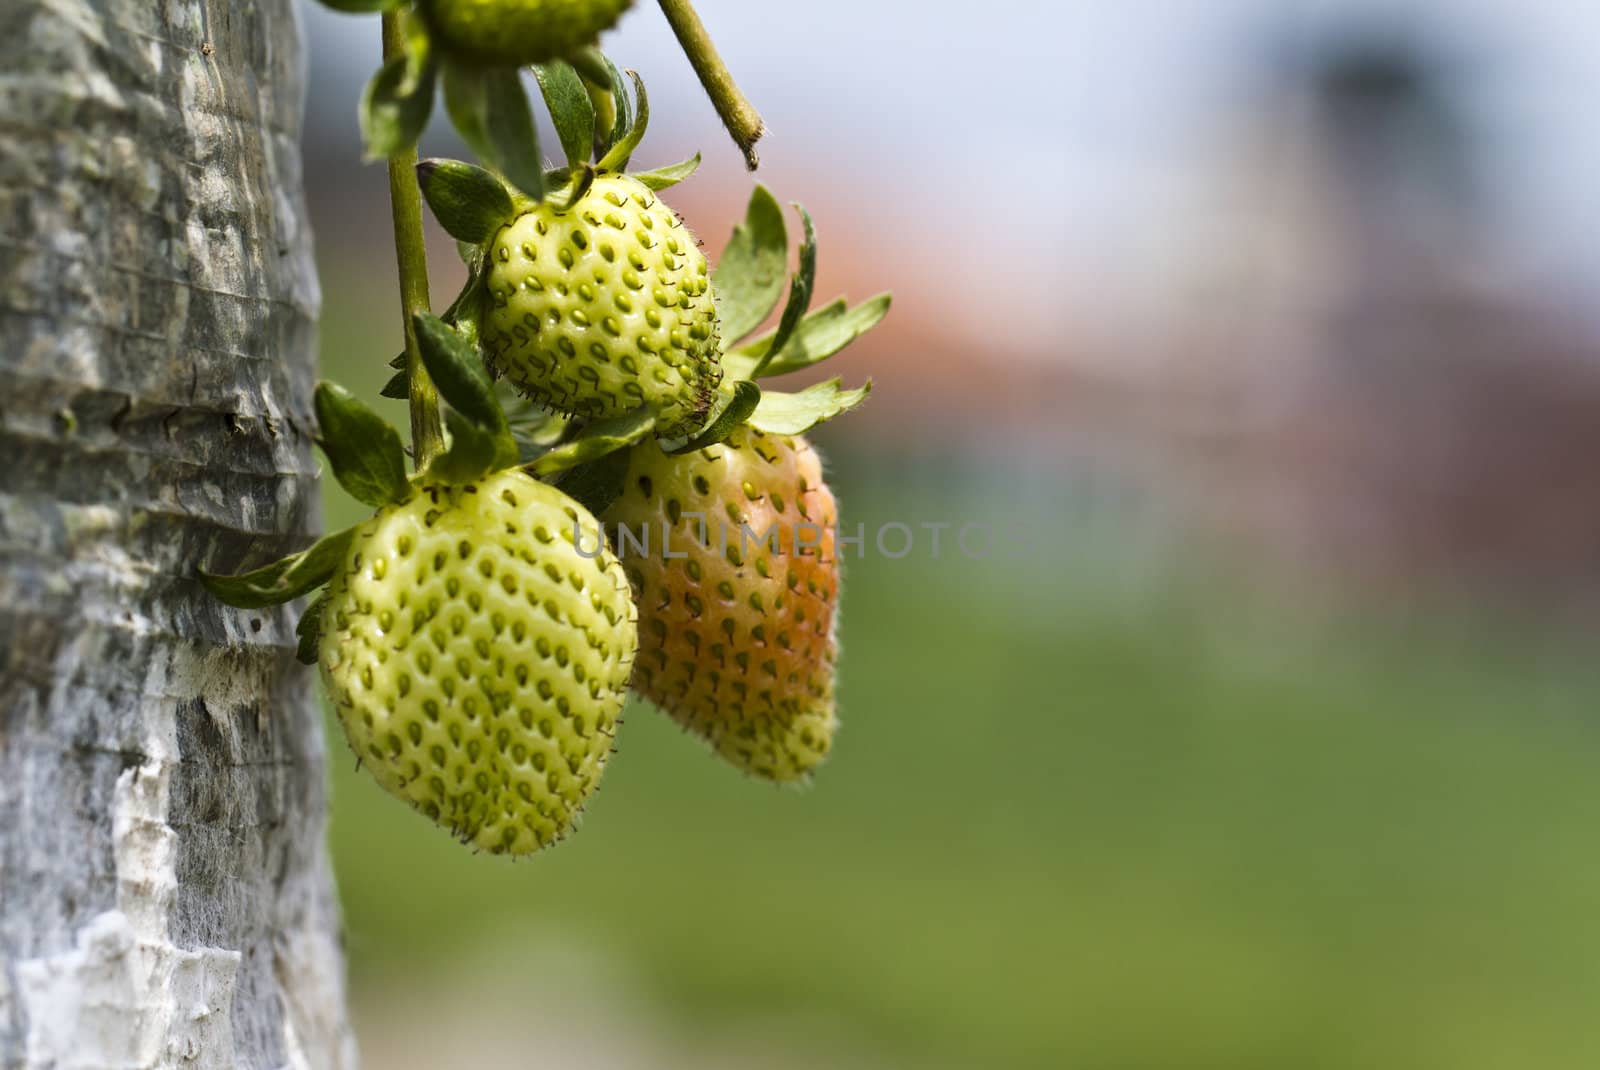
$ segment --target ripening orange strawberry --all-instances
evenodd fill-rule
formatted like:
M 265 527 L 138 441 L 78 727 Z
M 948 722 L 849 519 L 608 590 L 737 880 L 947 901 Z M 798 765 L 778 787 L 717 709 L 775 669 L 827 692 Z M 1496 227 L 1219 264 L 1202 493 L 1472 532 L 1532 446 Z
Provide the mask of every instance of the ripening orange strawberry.
M 836 727 L 834 690 L 835 626 L 841 573 L 835 551 L 836 507 L 815 450 L 800 436 L 769 435 L 745 425 L 723 443 L 674 458 L 649 441 L 632 449 L 621 495 L 605 514 L 606 523 L 627 528 L 618 547 L 638 601 L 640 646 L 633 681 L 634 688 L 711 745 L 717 754 L 748 773 L 779 782 L 802 780 L 829 754 Z M 649 530 L 649 553 L 630 552 Z

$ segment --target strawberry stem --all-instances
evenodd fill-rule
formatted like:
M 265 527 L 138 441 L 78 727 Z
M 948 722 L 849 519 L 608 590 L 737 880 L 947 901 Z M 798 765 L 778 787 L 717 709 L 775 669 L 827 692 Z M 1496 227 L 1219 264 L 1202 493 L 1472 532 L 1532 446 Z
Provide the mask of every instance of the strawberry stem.
M 678 40 L 729 133 L 742 152 L 748 169 L 755 170 L 759 161 L 754 146 L 766 131 L 760 115 L 738 87 L 690 0 L 659 0 L 660 6 Z
M 413 321 L 414 313 L 430 311 L 426 250 L 422 226 L 421 195 L 416 176 L 417 152 L 414 145 L 388 159 L 388 174 L 404 327 L 413 453 L 416 470 L 421 471 L 443 447 L 438 395 L 424 365 Z M 382 14 L 383 57 L 386 62 L 402 53 L 405 45 L 404 13 L 395 11 Z

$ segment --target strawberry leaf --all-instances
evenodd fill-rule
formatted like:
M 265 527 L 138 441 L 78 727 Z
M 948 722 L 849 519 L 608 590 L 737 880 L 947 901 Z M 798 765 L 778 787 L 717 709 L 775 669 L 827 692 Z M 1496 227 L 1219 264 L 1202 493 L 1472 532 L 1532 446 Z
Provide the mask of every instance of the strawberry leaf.
M 301 615 L 296 628 L 298 640 L 296 657 L 302 664 L 311 665 L 316 664 L 321 636 L 322 613 L 328 599 L 328 594 L 325 588 L 311 602 Z
M 446 61 L 443 80 L 446 109 L 455 128 L 469 147 L 520 191 L 536 202 L 543 197 L 543 177 L 536 132 L 527 95 L 516 68 L 494 67 L 477 68 L 459 61 Z
M 397 430 L 343 387 L 324 381 L 317 385 L 314 401 L 319 428 L 319 443 L 327 456 L 336 479 L 357 500 L 374 507 L 404 500 L 409 495 L 403 446 Z
M 425 35 L 415 33 L 408 36 L 405 51 L 384 64 L 369 82 L 363 95 L 359 116 L 365 151 L 369 159 L 385 159 L 414 145 L 425 127 L 432 110 L 436 72 L 430 45 Z
M 569 211 L 589 192 L 597 175 L 596 167 L 586 164 L 571 173 L 572 181 L 563 192 L 559 203 L 563 205 L 560 211 Z
M 843 390 L 839 379 L 835 378 L 794 393 L 766 391 L 761 395 L 760 402 L 748 420 L 751 426 L 766 433 L 789 435 L 800 434 L 859 405 L 870 393 L 871 381 L 854 390 Z
M 775 198 L 764 186 L 758 184 L 752 194 L 744 221 L 736 226 L 713 274 L 713 286 L 724 338 L 732 342 L 750 333 L 766 319 L 783 293 L 788 241 L 782 210 Z
M 662 443 L 663 450 L 670 455 L 689 453 L 723 441 L 738 427 L 747 422 L 758 406 L 762 396 L 761 388 L 747 379 L 725 380 L 718 392 L 718 398 L 712 409 L 706 426 L 701 432 L 680 446 L 669 447 L 667 443 Z
M 324 584 L 335 574 L 348 554 L 356 529 L 352 527 L 323 537 L 307 550 L 288 556 L 252 572 L 234 576 L 214 574 L 201 570 L 199 576 L 202 585 L 220 601 L 238 608 L 263 608 L 288 602 Z
M 634 115 L 628 91 L 628 85 L 621 72 L 611 60 L 594 50 L 606 71 L 609 81 L 596 80 L 597 85 L 607 86 L 614 117 L 609 131 L 601 138 L 597 138 L 595 158 L 602 158 L 629 133 L 634 123 Z
M 576 169 L 588 162 L 594 143 L 595 119 L 594 108 L 583 82 L 570 64 L 558 60 L 532 66 L 534 74 L 552 118 L 570 168 Z
M 596 517 L 600 516 L 620 495 L 628 466 L 629 451 L 615 450 L 595 460 L 575 467 L 562 474 L 556 485 L 563 492 L 580 503 Z
M 407 400 L 409 396 L 409 376 L 406 370 L 402 369 L 394 373 L 380 390 L 379 395 L 385 398 L 399 400 Z
M 769 377 L 795 372 L 814 365 L 834 355 L 880 322 L 890 309 L 891 297 L 886 292 L 850 309 L 842 297 L 804 317 L 796 327 L 781 351 L 768 359 L 777 332 L 772 332 L 724 356 L 722 365 L 726 374 L 739 378 L 752 378 L 759 367 L 761 376 Z
M 671 187 L 691 176 L 700 167 L 701 155 L 697 152 L 693 157 L 676 164 L 648 171 L 630 173 L 632 177 L 651 190 L 658 191 Z
M 453 238 L 475 245 L 484 242 L 515 215 L 514 205 L 502 182 L 487 170 L 461 161 L 442 159 L 429 159 L 417 164 L 417 175 L 423 195 L 438 222 Z
M 480 426 L 452 407 L 444 411 L 445 422 L 450 434 L 449 447 L 432 459 L 423 475 L 424 480 L 456 484 L 471 482 L 493 469 L 500 457 L 496 434 Z
M 506 427 L 506 419 L 495 393 L 493 384 L 475 350 L 455 329 L 438 317 L 423 311 L 413 317 L 424 364 L 444 400 L 468 419 L 491 434 Z
M 751 377 L 759 376 L 772 353 L 781 352 L 809 307 L 815 280 L 817 248 L 813 221 L 804 207 L 796 203 L 794 206 L 802 217 L 804 238 L 799 251 L 799 269 L 793 277 L 790 285 L 789 296 L 770 344 L 769 357 L 759 361 Z
M 634 119 L 630 127 L 615 140 L 598 164 L 601 170 L 624 171 L 631 156 L 646 132 L 649 118 L 648 98 L 643 80 L 636 71 L 629 68 L 626 72 L 633 85 L 636 102 Z M 626 96 L 626 89 L 619 87 L 616 91 L 622 98 Z
M 642 440 L 654 429 L 657 417 L 653 407 L 644 406 L 622 415 L 590 424 L 574 439 L 550 450 L 525 468 L 531 475 L 540 478 L 555 474 L 594 460 Z
M 470 338 L 435 315 L 419 312 L 413 318 L 425 367 L 447 406 L 446 421 L 460 446 L 460 454 L 442 462 L 452 472 L 471 470 L 466 480 L 490 470 L 511 465 L 518 460 L 518 450 L 495 389 Z M 460 430 L 451 414 L 459 414 L 461 426 L 472 430 Z

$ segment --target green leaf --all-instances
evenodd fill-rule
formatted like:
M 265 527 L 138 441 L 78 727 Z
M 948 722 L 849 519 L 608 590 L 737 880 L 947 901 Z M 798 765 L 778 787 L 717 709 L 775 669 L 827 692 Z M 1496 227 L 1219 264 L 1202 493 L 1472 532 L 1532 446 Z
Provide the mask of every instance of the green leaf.
M 418 312 L 413 319 L 424 364 L 441 397 L 447 404 L 446 421 L 460 446 L 459 455 L 445 458 L 435 475 L 456 482 L 476 477 L 492 465 L 496 469 L 516 463 L 520 457 L 494 386 L 473 344 L 461 331 L 429 313 Z M 461 424 L 474 430 L 459 432 L 452 414 L 459 414 Z
M 752 194 L 744 221 L 736 226 L 713 274 L 713 289 L 720 318 L 723 337 L 731 343 L 750 333 L 766 319 L 783 293 L 788 241 L 782 210 L 772 193 L 758 184 Z
M 587 163 L 593 150 L 595 131 L 595 111 L 582 79 L 570 64 L 558 60 L 533 66 L 533 71 L 551 115 L 570 168 L 576 169 Z
M 761 388 L 747 379 L 733 380 L 725 379 L 718 392 L 718 399 L 709 415 L 708 423 L 701 432 L 682 445 L 670 448 L 663 442 L 663 451 L 675 455 L 692 452 L 723 441 L 737 428 L 746 422 L 756 409 L 762 396 Z
M 424 480 L 456 484 L 471 482 L 494 469 L 501 458 L 501 450 L 495 433 L 480 426 L 453 408 L 447 408 L 444 413 L 445 422 L 450 434 L 450 442 L 447 448 L 432 459 L 423 475 Z
M 676 164 L 643 172 L 635 172 L 630 175 L 649 189 L 657 191 L 668 188 L 690 177 L 700 167 L 701 155 L 697 152 L 693 157 Z
M 656 423 L 656 413 L 652 407 L 645 406 L 622 415 L 590 424 L 574 439 L 554 448 L 525 468 L 536 477 L 545 477 L 597 459 L 613 451 L 632 445 L 649 435 Z
M 878 324 L 889 311 L 892 296 L 885 292 L 851 309 L 842 297 L 809 314 L 801 320 L 780 352 L 768 359 L 776 332 L 770 332 L 761 338 L 723 356 L 722 365 L 726 375 L 751 379 L 759 366 L 761 376 L 770 377 L 802 370 L 831 357 Z
M 611 66 L 599 48 L 593 45 L 588 45 L 580 48 L 566 58 L 575 72 L 585 81 L 601 87 L 609 87 Z
M 610 59 L 602 54 L 599 58 L 604 65 L 609 77 L 608 92 L 615 115 L 610 130 L 597 148 L 596 157 L 603 159 L 610 150 L 630 132 L 634 124 L 634 115 L 628 89 L 628 83 L 622 73 Z
M 647 130 L 649 117 L 648 99 L 643 80 L 636 71 L 630 69 L 625 72 L 633 84 L 636 101 L 635 117 L 630 127 L 618 137 L 599 162 L 600 170 L 625 171 L 628 162 Z M 622 97 L 626 97 L 626 89 L 616 90 Z
M 562 474 L 556 485 L 561 491 L 577 501 L 597 517 L 601 516 L 621 494 L 623 481 L 628 468 L 629 450 L 619 448 L 593 461 L 578 466 Z
M 571 173 L 572 180 L 562 195 L 560 202 L 563 206 L 560 211 L 568 211 L 589 192 L 597 176 L 597 172 L 594 166 L 585 163 L 582 167 Z
M 327 582 L 343 564 L 352 544 L 356 530 L 354 526 L 322 538 L 309 548 L 243 575 L 229 576 L 200 571 L 199 578 L 207 590 L 224 603 L 239 608 L 263 608 L 288 602 Z
M 383 65 L 366 86 L 360 109 L 360 123 L 366 155 L 371 159 L 386 159 L 414 145 L 425 127 L 432 110 L 436 72 L 430 47 L 425 36 L 413 35 L 408 39 L 406 51 Z
M 748 421 L 751 426 L 768 433 L 785 435 L 802 434 L 818 424 L 849 411 L 865 400 L 871 389 L 870 381 L 855 390 L 843 390 L 839 379 L 835 378 L 794 393 L 767 391 L 762 394 L 760 402 Z
M 799 269 L 791 281 L 789 296 L 770 344 L 772 352 L 781 352 L 808 309 L 814 287 L 816 268 L 816 242 L 814 226 L 809 214 L 799 203 L 794 205 L 802 217 L 804 238 L 799 251 Z M 753 376 L 761 376 L 766 361 L 765 357 L 756 367 Z
M 335 11 L 346 13 L 363 14 L 397 10 L 409 2 L 409 0 L 320 0 L 322 5 Z
M 424 365 L 443 399 L 473 423 L 491 433 L 506 428 L 506 420 L 495 393 L 494 385 L 476 351 L 453 327 L 431 313 L 417 312 L 413 318 Z
M 381 389 L 379 393 L 381 397 L 397 400 L 409 400 L 409 375 L 405 369 L 401 369 L 393 374 Z
M 478 68 L 453 59 L 445 64 L 444 87 L 446 109 L 456 129 L 470 149 L 535 202 L 543 197 L 543 173 L 530 105 L 516 68 L 502 67 Z
M 343 387 L 324 381 L 317 385 L 314 401 L 319 428 L 318 441 L 328 458 L 336 479 L 357 500 L 374 507 L 403 500 L 409 495 L 403 446 L 397 430 Z
M 302 664 L 313 665 L 317 663 L 322 629 L 322 614 L 328 600 L 328 593 L 325 588 L 310 603 L 300 617 L 296 629 L 298 640 L 296 657 Z
M 503 183 L 487 170 L 462 161 L 442 159 L 427 159 L 417 165 L 417 176 L 423 195 L 438 222 L 453 238 L 476 245 L 485 241 L 515 216 L 513 202 Z
M 479 253 L 468 262 L 468 276 L 462 288 L 440 317 L 446 323 L 452 325 L 461 336 L 471 345 L 477 345 L 477 328 L 475 316 L 464 314 L 470 311 L 476 298 L 482 294 L 486 281 L 484 258 Z

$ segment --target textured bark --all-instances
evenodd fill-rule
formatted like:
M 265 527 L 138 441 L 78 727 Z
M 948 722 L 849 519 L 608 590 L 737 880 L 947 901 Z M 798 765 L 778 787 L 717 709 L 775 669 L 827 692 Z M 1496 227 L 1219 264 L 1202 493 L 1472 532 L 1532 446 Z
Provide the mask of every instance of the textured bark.
M 309 413 L 317 290 L 302 199 L 298 139 L 305 71 L 290 0 L 5 0 L 0 6 L 0 965 L 0 1068 L 345 1067 L 354 1063 L 344 1016 L 338 920 L 324 844 L 325 794 L 322 743 L 309 674 L 293 661 L 293 610 L 238 612 L 214 603 L 194 581 L 195 568 L 250 566 L 302 545 L 318 523 Z

